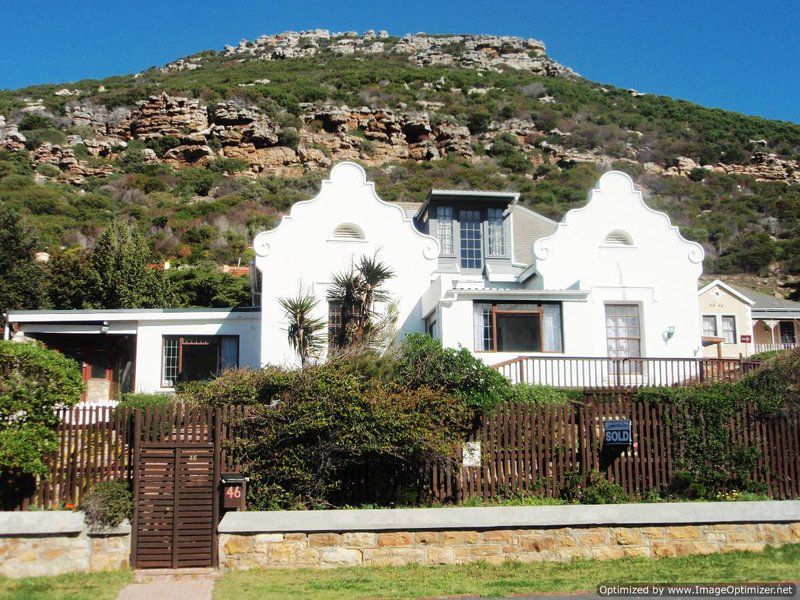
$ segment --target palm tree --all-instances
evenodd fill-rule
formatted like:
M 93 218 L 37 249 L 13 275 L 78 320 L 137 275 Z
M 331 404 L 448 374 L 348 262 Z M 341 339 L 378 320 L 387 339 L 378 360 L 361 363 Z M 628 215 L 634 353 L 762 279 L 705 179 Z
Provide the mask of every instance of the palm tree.
M 317 355 L 322 346 L 320 332 L 325 326 L 323 319 L 311 317 L 311 315 L 318 304 L 318 300 L 309 292 L 304 292 L 301 288 L 296 297 L 288 298 L 279 298 L 278 302 L 285 311 L 288 322 L 287 332 L 289 342 L 300 358 L 302 367 L 306 365 L 309 359 Z
M 349 270 L 334 275 L 328 295 L 329 300 L 339 303 L 341 310 L 341 325 L 337 339 L 331 340 L 332 345 L 340 349 L 350 348 L 361 349 L 370 346 L 374 327 L 375 304 L 389 301 L 390 295 L 380 287 L 394 276 L 394 271 L 375 257 L 362 256 L 356 264 L 352 264 Z

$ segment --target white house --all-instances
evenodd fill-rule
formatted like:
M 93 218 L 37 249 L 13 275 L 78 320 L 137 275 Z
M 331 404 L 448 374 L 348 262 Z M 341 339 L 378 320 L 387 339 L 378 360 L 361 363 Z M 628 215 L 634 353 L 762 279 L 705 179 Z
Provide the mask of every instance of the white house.
M 318 298 L 317 314 L 335 328 L 338 308 L 326 300 L 332 274 L 345 270 L 362 256 L 376 256 L 395 271 L 385 287 L 397 305 L 397 339 L 412 331 L 426 331 L 449 347 L 465 347 L 490 365 L 526 356 L 527 379 L 552 383 L 567 375 L 570 384 L 582 385 L 587 377 L 652 377 L 639 357 L 695 359 L 701 355 L 701 318 L 696 292 L 704 255 L 701 245 L 685 240 L 666 215 L 648 208 L 627 174 L 612 171 L 602 175 L 584 207 L 569 211 L 559 224 L 519 205 L 516 193 L 433 189 L 423 203 L 389 203 L 382 200 L 360 166 L 347 162 L 337 164 L 315 198 L 295 204 L 274 230 L 260 233 L 254 241 L 261 307 L 248 310 L 10 311 L 6 337 L 36 337 L 82 360 L 87 381 L 98 380 L 89 397 L 100 398 L 105 390 L 168 391 L 180 379 L 203 378 L 228 366 L 295 365 L 300 361 L 288 342 L 286 317 L 277 300 L 305 291 Z M 579 367 L 567 357 L 592 357 Z M 547 377 L 533 372 L 543 364 L 549 369 Z M 506 372 L 513 378 L 522 372 Z

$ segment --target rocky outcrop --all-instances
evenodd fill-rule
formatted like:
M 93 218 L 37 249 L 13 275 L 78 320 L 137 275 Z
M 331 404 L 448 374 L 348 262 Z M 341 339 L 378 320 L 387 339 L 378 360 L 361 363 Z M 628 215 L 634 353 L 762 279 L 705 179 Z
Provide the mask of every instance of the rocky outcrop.
M 59 168 L 64 174 L 65 180 L 74 185 L 82 185 L 87 177 L 103 177 L 111 174 L 115 171 L 112 165 L 104 165 L 100 167 L 92 167 L 85 161 L 77 159 L 73 149 L 47 143 L 43 143 L 30 154 L 33 164 L 50 164 Z
M 137 103 L 131 115 L 130 130 L 133 137 L 140 139 L 147 139 L 168 136 L 178 137 L 183 134 L 195 132 L 201 132 L 207 129 L 209 124 L 206 108 L 200 104 L 200 100 L 171 96 L 163 93 Z
M 547 76 L 569 76 L 575 73 L 546 56 L 544 43 L 534 39 L 526 39 L 508 36 L 474 35 L 433 36 L 422 33 L 407 34 L 398 40 L 390 38 L 387 32 L 368 31 L 361 35 L 354 32 L 332 33 L 326 30 L 313 30 L 262 36 L 253 41 L 244 40 L 236 46 L 224 46 L 223 57 L 243 57 L 264 60 L 280 60 L 290 58 L 305 58 L 324 52 L 341 55 L 392 53 L 407 56 L 409 61 L 418 66 L 433 65 L 450 65 L 481 70 L 501 71 L 507 69 L 523 70 Z M 170 71 L 196 68 L 193 63 L 175 61 L 161 69 Z

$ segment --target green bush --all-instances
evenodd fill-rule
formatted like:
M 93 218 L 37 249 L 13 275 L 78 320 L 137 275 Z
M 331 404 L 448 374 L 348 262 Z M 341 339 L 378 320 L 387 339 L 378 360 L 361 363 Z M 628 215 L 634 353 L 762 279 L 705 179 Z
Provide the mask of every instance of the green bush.
M 467 405 L 475 408 L 490 409 L 503 402 L 514 398 L 514 390 L 510 382 L 501 374 L 477 358 L 465 348 L 455 349 L 443 347 L 441 341 L 435 340 L 426 334 L 414 333 L 406 337 L 388 364 L 389 379 L 397 384 L 410 388 L 426 387 L 443 390 L 459 398 Z
M 542 385 L 538 385 L 523 383 L 518 383 L 513 386 L 508 400 L 517 403 L 525 403 L 547 405 L 565 405 L 573 401 L 578 401 L 583 399 L 583 393 L 581 390 L 577 390 L 558 388 Z
M 49 475 L 42 456 L 56 449 L 57 441 L 55 429 L 59 421 L 55 409 L 62 406 L 71 406 L 79 401 L 84 390 L 84 385 L 78 364 L 60 353 L 46 348 L 39 342 L 22 343 L 9 341 L 0 341 L 0 475 Z
M 167 406 L 176 399 L 174 394 L 162 393 L 126 393 L 122 395 L 117 408 L 134 409 L 143 409 L 153 407 Z
M 758 448 L 743 443 L 739 444 L 730 437 L 729 426 L 733 417 L 741 412 L 747 404 L 754 405 L 761 416 L 769 416 L 782 411 L 796 411 L 800 405 L 800 352 L 792 351 L 771 360 L 762 368 L 746 376 L 736 383 L 716 383 L 680 388 L 654 388 L 638 390 L 635 400 L 654 404 L 671 404 L 681 408 L 675 413 L 677 421 L 673 425 L 680 431 L 681 443 L 676 461 L 680 474 L 672 484 L 671 493 L 691 498 L 704 497 L 709 499 L 732 492 L 760 492 L 762 487 L 751 476 L 758 465 Z
M 428 388 L 400 389 L 361 375 L 361 369 L 343 359 L 295 372 L 288 387 L 286 373 L 279 370 L 267 370 L 261 375 L 248 374 L 258 380 L 260 398 L 271 404 L 256 404 L 241 425 L 242 436 L 230 442 L 232 453 L 246 465 L 245 472 L 250 478 L 249 503 L 256 509 L 317 508 L 341 504 L 351 491 L 346 484 L 348 473 L 369 467 L 385 474 L 384 481 L 399 473 L 415 473 L 431 460 L 442 460 L 453 455 L 470 419 L 470 412 L 460 400 L 442 391 Z M 406 481 L 403 485 L 387 486 L 386 495 L 376 488 L 384 483 L 376 480 L 371 496 L 386 502 L 401 500 L 404 504 L 419 498 L 421 491 L 415 487 L 414 480 Z M 242 390 L 237 386 L 234 371 L 209 386 L 225 390 L 222 395 L 242 398 Z M 248 402 L 254 397 L 249 389 L 244 395 Z
M 126 519 L 131 519 L 133 508 L 132 495 L 127 481 L 106 481 L 95 484 L 83 500 L 80 507 L 84 511 L 87 524 L 94 529 L 110 529 L 118 526 Z
M 617 484 L 610 482 L 598 471 L 591 471 L 583 478 L 577 470 L 568 474 L 567 483 L 561 491 L 562 498 L 569 502 L 578 502 L 582 504 L 616 504 L 630 502 L 631 498 Z

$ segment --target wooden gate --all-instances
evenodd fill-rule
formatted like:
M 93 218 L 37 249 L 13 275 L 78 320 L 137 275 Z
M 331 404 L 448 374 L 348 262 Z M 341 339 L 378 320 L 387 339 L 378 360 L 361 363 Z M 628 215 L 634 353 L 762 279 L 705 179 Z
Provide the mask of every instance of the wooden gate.
M 132 566 L 142 569 L 153 568 L 215 567 L 217 563 L 217 539 L 216 532 L 219 516 L 219 422 L 212 408 L 188 409 L 177 406 L 137 409 L 134 419 L 134 511 L 132 533 Z

